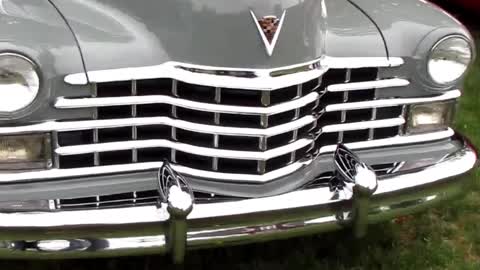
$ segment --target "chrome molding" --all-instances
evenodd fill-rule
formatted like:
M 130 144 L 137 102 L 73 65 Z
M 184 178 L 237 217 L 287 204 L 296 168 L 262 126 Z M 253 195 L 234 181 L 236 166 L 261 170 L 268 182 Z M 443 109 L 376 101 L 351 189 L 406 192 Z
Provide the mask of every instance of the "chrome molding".
M 451 90 L 441 95 L 433 97 L 417 98 L 401 98 L 383 99 L 370 101 L 347 103 L 326 105 L 325 111 L 328 112 L 342 111 L 364 109 L 369 108 L 388 107 L 404 105 L 420 103 L 425 103 L 432 102 L 449 100 L 458 98 L 462 95 L 460 90 Z
M 88 77 L 91 83 L 136 80 L 158 78 L 169 78 L 189 83 L 219 87 L 264 90 L 273 90 L 289 86 L 296 84 L 300 84 L 321 76 L 330 68 L 352 68 L 375 67 L 393 67 L 402 65 L 404 62 L 402 58 L 368 57 L 331 57 L 325 56 L 315 60 L 286 67 L 267 69 L 253 69 L 231 68 L 216 67 L 181 63 L 177 62 L 167 62 L 163 64 L 155 66 L 123 68 L 119 69 L 92 71 L 88 72 Z M 82 73 L 67 75 L 64 79 L 66 83 L 74 85 L 84 85 L 88 83 L 86 74 Z
M 174 127 L 195 132 L 222 135 L 253 137 L 259 137 L 263 136 L 268 137 L 273 136 L 298 129 L 312 123 L 317 119 L 314 116 L 310 115 L 288 123 L 264 129 L 246 128 L 218 126 L 199 124 L 171 118 L 167 117 L 124 118 L 120 119 L 104 120 L 92 120 L 60 122 L 52 121 L 27 126 L 5 127 L 0 127 L 0 135 L 29 134 L 27 133 L 48 132 L 55 131 L 59 132 L 111 128 L 134 126 L 163 125 Z
M 325 89 L 329 92 L 336 92 L 353 91 L 357 90 L 378 89 L 384 88 L 397 87 L 407 86 L 411 83 L 409 81 L 404 79 L 395 78 L 393 79 L 389 79 L 372 81 L 352 83 L 338 84 L 330 85 Z
M 303 97 L 287 102 L 267 107 L 253 107 L 225 105 L 210 103 L 205 103 L 193 101 L 167 96 L 158 95 L 146 96 L 132 96 L 122 97 L 100 98 L 69 98 L 59 97 L 54 104 L 57 109 L 87 108 L 94 107 L 102 107 L 111 106 L 130 105 L 153 104 L 167 104 L 189 109 L 217 113 L 242 114 L 263 115 L 272 115 L 296 109 L 316 101 L 319 97 L 319 93 L 313 92 Z
M 382 57 L 335 57 L 325 56 L 321 63 L 326 66 L 330 69 L 340 69 L 347 68 L 352 69 L 356 68 L 379 67 L 396 67 L 400 66 L 404 64 L 404 60 L 399 57 L 388 57 L 390 58 Z
M 46 181 L 54 179 L 82 177 L 103 175 L 115 173 L 125 173 L 143 171 L 158 170 L 163 164 L 163 162 L 148 162 L 144 163 L 135 163 L 124 165 L 117 165 L 90 167 L 86 168 L 66 169 L 56 169 L 18 173 L 0 174 L 0 183 L 20 182 L 39 181 Z M 228 181 L 238 181 L 256 183 L 264 183 L 292 173 L 305 166 L 311 163 L 312 160 L 304 160 L 292 164 L 271 172 L 261 175 L 239 174 L 220 173 L 208 171 L 199 170 L 177 165 L 171 165 L 175 170 L 180 173 L 191 176 L 200 175 L 208 179 Z
M 406 120 L 402 117 L 398 118 L 379 120 L 365 121 L 361 122 L 349 123 L 339 124 L 326 126 L 321 129 L 321 133 L 330 133 L 344 131 L 358 130 L 362 130 L 374 128 L 380 128 L 398 126 L 405 124 Z
M 70 146 L 60 147 L 54 150 L 56 153 L 62 156 L 75 155 L 91 153 L 99 153 L 104 152 L 126 150 L 150 148 L 168 148 L 183 152 L 202 156 L 237 159 L 258 160 L 266 160 L 283 155 L 302 148 L 313 143 L 313 139 L 301 139 L 292 143 L 266 151 L 261 152 L 253 151 L 241 151 L 202 147 L 175 142 L 167 140 L 144 140 L 128 141 L 105 143 L 87 144 L 75 146 Z
M 25 182 L 38 180 L 43 181 L 62 178 L 70 178 L 102 175 L 116 173 L 127 173 L 135 171 L 141 171 L 154 170 L 159 168 L 164 164 L 161 162 L 152 162 L 148 163 L 135 163 L 124 165 L 118 165 L 102 166 L 73 169 L 53 169 L 41 171 L 37 171 L 17 173 L 10 173 L 0 174 L 0 183 L 19 182 Z M 256 183 L 264 183 L 292 173 L 312 162 L 312 160 L 304 160 L 262 175 L 236 174 L 220 173 L 193 169 L 182 166 L 173 165 L 172 167 L 177 171 L 183 174 L 193 176 L 197 174 L 209 179 L 228 181 L 238 181 Z M 357 143 L 345 144 L 351 149 L 362 149 L 374 147 L 393 146 L 425 142 L 446 139 L 452 137 L 455 132 L 451 129 L 444 131 L 419 135 L 399 136 L 389 139 L 374 140 Z M 330 146 L 325 146 L 321 148 L 319 154 L 332 153 L 337 149 L 335 144 Z

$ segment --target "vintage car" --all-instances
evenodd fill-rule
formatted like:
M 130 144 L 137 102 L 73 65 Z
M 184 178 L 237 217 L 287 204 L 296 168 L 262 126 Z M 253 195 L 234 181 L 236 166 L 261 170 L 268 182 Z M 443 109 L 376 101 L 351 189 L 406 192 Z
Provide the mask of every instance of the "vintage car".
M 473 146 L 450 127 L 466 70 L 474 57 L 474 43 L 468 31 L 449 15 L 423 0 L 267 0 L 161 0 L 1 0 L 0 5 L 1 33 L 0 54 L 0 134 L 0 258 L 74 258 L 169 253 L 175 262 L 182 262 L 188 249 L 233 245 L 344 229 L 359 237 L 365 235 L 368 225 L 408 214 L 461 194 L 468 175 L 477 164 L 477 155 Z

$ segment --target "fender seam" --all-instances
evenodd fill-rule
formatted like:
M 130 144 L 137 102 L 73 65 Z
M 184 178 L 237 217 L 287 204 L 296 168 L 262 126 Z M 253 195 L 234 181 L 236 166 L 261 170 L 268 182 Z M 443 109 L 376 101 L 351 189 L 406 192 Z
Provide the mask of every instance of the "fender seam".
M 390 56 L 386 39 L 382 31 L 379 26 L 375 21 L 368 13 L 352 0 L 347 0 L 349 3 L 355 7 L 367 17 L 374 25 L 377 29 L 381 37 L 384 44 L 385 49 L 387 58 L 390 58 Z
M 73 29 L 68 20 L 63 14 L 60 10 L 55 4 L 52 0 L 47 0 L 53 7 L 54 8 L 65 23 L 67 27 L 71 33 L 79 51 L 80 56 L 85 75 L 87 79 L 87 82 L 90 82 L 88 75 L 88 74 L 85 61 L 83 52 L 81 48 L 80 43 Z

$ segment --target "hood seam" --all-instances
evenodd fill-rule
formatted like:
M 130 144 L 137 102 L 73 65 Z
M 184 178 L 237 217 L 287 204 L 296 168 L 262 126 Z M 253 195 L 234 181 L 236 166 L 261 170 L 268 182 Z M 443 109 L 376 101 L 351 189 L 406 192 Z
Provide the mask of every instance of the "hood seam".
M 385 49 L 387 58 L 390 58 L 390 56 L 387 43 L 384 35 L 382 31 L 378 25 L 375 21 L 368 13 L 352 0 L 347 0 L 347 2 L 348 2 L 356 8 L 362 13 L 373 23 L 380 35 L 384 44 Z

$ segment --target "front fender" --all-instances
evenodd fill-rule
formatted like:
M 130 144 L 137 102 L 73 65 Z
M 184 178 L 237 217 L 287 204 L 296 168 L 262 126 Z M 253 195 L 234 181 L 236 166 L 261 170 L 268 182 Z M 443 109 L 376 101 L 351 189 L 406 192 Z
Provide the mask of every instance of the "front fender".
M 17 112 L 0 115 L 1 123 L 12 123 L 19 124 L 25 122 L 36 122 L 51 118 L 56 113 L 52 105 L 54 97 L 66 95 L 85 95 L 86 91 L 78 87 L 66 86 L 63 82 L 65 75 L 72 73 L 85 72 L 82 62 L 82 58 L 79 49 L 72 33 L 65 22 L 55 8 L 48 1 L 30 0 L 5 0 L 0 2 L 0 52 L 12 52 L 21 54 L 31 59 L 38 67 L 41 86 L 38 97 L 30 106 Z M 71 116 L 75 117 L 76 113 L 72 112 Z

